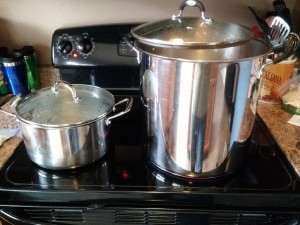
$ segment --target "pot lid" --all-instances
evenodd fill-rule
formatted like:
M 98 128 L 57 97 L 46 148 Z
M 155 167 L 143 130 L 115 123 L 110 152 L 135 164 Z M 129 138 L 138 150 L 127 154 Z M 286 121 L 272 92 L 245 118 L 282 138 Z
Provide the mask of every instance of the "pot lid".
M 41 89 L 28 95 L 17 103 L 16 110 L 16 115 L 19 120 L 26 123 L 43 127 L 56 127 L 77 126 L 92 122 L 107 115 L 112 109 L 115 103 L 113 95 L 109 92 L 101 88 L 90 85 L 77 84 L 72 86 L 62 81 L 58 81 L 53 87 Z
M 226 47 L 240 44 L 247 41 L 253 37 L 253 33 L 250 29 L 233 23 L 216 21 L 210 19 L 206 19 L 204 13 L 205 9 L 203 4 L 201 2 L 192 0 L 185 0 L 180 6 L 180 11 L 178 16 L 172 16 L 171 18 L 155 22 L 146 23 L 132 29 L 131 33 L 138 41 L 152 45 L 162 45 L 182 47 L 188 47 L 195 46 L 205 48 Z M 199 7 L 201 13 L 201 17 L 180 17 L 185 6 Z

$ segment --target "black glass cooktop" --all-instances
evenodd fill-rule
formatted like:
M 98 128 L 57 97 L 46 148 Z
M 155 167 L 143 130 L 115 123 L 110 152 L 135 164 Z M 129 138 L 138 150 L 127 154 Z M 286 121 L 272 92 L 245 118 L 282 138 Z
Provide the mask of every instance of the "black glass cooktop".
M 120 190 L 124 191 L 135 190 L 145 191 L 156 190 L 168 190 L 176 192 L 182 190 L 182 188 L 187 188 L 191 191 L 225 192 L 236 193 L 247 192 L 251 193 L 256 192 L 284 192 L 288 193 L 297 191 L 295 188 L 295 175 L 276 147 L 271 145 L 258 120 L 255 126 L 254 133 L 250 146 L 248 154 L 242 167 L 229 176 L 221 179 L 201 180 L 202 181 L 182 180 L 165 174 L 150 164 L 144 154 L 143 144 L 142 109 L 138 100 L 135 99 L 132 112 L 120 117 L 113 121 L 110 131 L 110 141 L 112 144 L 109 152 L 106 156 L 87 166 L 73 170 L 57 171 L 44 169 L 36 165 L 29 160 L 26 153 L 25 147 L 21 146 L 14 154 L 1 171 L 1 180 L 0 184 L 2 188 L 19 188 L 31 190 L 66 190 L 70 191 L 83 190 Z

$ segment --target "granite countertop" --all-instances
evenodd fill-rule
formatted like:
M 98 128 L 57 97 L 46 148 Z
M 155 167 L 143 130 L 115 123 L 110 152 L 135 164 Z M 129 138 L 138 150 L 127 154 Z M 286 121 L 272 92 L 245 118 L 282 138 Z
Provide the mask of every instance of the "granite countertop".
M 1 168 L 14 151 L 19 144 L 21 143 L 22 139 L 20 134 L 15 132 L 18 132 L 18 124 L 15 117 L 3 112 L 13 113 L 13 108 L 10 107 L 10 100 L 11 100 L 13 96 L 12 95 L 8 95 L 0 98 L 1 102 L 1 108 L 4 112 L 0 111 L 0 127 L 1 141 L 2 145 L 0 148 L 0 168 Z M 12 136 L 12 137 L 6 140 L 4 140 L 10 136 Z M 4 136 L 2 135 L 9 136 L 4 138 Z
M 2 168 L 5 163 L 10 157 L 14 152 L 15 150 L 19 145 L 22 141 L 22 139 L 21 138 L 17 136 L 14 136 L 4 142 L 0 148 L 0 168 Z M 1 118 L 1 114 L 0 116 Z
M 280 105 L 264 104 L 258 104 L 257 111 L 258 114 L 262 119 L 269 130 L 271 134 L 279 146 L 282 150 L 287 159 L 291 164 L 295 171 L 300 177 L 300 127 L 287 123 L 287 121 L 293 116 L 282 109 Z M 18 136 L 13 136 L 13 137 L 5 141 L 0 148 L 0 169 L 13 153 L 14 151 L 23 140 Z M 51 66 L 44 66 L 40 68 L 41 80 L 41 86 L 45 87 L 53 85 L 55 80 L 59 79 L 58 71 Z M 3 117 L 5 117 L 4 113 L 0 112 L 0 121 L 10 121 Z
M 257 111 L 258 114 L 262 119 L 269 130 L 274 139 L 282 150 L 287 159 L 291 164 L 295 171 L 300 178 L 300 127 L 295 125 L 289 124 L 288 122 L 292 116 L 291 114 L 287 112 L 282 109 L 281 105 L 263 104 L 258 104 Z

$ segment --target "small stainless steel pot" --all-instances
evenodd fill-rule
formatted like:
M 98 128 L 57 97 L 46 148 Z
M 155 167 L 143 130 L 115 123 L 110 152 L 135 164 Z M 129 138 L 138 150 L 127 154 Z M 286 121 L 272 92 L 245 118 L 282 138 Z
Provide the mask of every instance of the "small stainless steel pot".
M 93 162 L 105 155 L 108 149 L 107 137 L 109 132 L 109 125 L 112 119 L 122 115 L 130 111 L 132 104 L 132 99 L 125 99 L 116 103 L 111 93 L 99 87 L 81 84 L 71 85 L 63 81 L 57 81 L 52 88 L 44 88 L 30 94 L 18 101 L 15 110 L 15 114 L 20 123 L 20 127 L 24 141 L 28 156 L 32 161 L 43 168 L 52 169 L 67 169 L 76 168 Z M 117 105 L 122 103 L 126 104 L 125 110 L 115 114 L 113 114 Z

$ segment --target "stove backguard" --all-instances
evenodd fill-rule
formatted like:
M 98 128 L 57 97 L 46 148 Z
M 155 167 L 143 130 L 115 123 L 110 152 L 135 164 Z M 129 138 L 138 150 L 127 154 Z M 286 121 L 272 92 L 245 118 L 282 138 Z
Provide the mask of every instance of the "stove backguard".
M 57 29 L 54 33 L 52 39 L 52 62 L 55 68 L 59 68 L 61 79 L 73 84 L 77 83 L 95 85 L 106 89 L 115 94 L 121 95 L 125 93 L 129 94 L 138 93 L 140 84 L 140 71 L 136 53 L 125 43 L 124 38 L 136 24 L 112 24 L 108 25 L 104 25 Z

